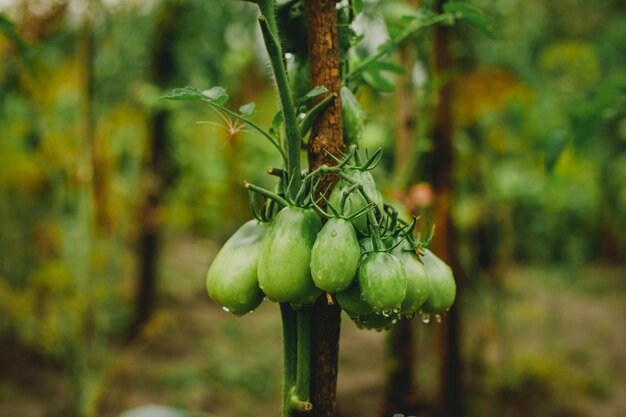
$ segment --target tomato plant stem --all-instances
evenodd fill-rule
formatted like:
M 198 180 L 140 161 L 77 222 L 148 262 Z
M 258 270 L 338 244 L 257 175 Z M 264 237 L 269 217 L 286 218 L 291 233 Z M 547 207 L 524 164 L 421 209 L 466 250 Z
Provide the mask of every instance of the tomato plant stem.
M 303 307 L 297 311 L 297 336 L 298 340 L 297 345 L 297 366 L 296 387 L 296 391 L 299 401 L 309 402 L 310 370 L 310 307 Z
M 281 45 L 279 39 L 274 12 L 274 0 L 258 0 L 258 4 L 262 14 L 259 19 L 264 41 L 270 60 L 279 96 L 280 104 L 284 119 L 285 127 L 285 137 L 284 146 L 287 157 L 287 169 L 290 179 L 287 194 L 293 198 L 300 187 L 301 178 L 300 159 L 300 153 L 302 138 L 297 120 L 296 112 L 287 77 Z
M 283 380 L 282 417 L 289 417 L 293 414 L 293 409 L 291 401 L 291 389 L 296 381 L 297 349 L 296 350 L 297 334 L 297 322 L 295 313 L 288 303 L 280 303 L 281 314 L 283 329 L 283 347 L 284 359 Z

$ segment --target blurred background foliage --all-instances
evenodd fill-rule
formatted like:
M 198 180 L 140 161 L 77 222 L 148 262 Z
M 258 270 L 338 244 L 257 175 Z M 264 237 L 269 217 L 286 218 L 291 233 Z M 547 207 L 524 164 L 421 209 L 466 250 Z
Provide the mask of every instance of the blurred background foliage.
M 0 2 L 3 22 L 12 23 L 19 38 L 0 33 L 0 365 L 0 415 L 114 415 L 133 405 L 151 401 L 233 415 L 266 415 L 276 412 L 280 360 L 278 315 L 266 304 L 255 315 L 239 320 L 226 317 L 204 296 L 203 274 L 220 244 L 249 216 L 243 179 L 271 187 L 265 169 L 281 160 L 259 135 L 231 126 L 217 114 L 197 105 L 164 103 L 157 99 L 171 88 L 188 85 L 204 88 L 220 84 L 229 91 L 232 109 L 254 100 L 260 125 L 269 126 L 278 106 L 257 29 L 255 7 L 242 1 L 207 1 L 21 0 Z M 360 147 L 385 149 L 383 165 L 374 173 L 389 197 L 401 201 L 413 212 L 428 217 L 432 198 L 432 109 L 437 106 L 437 87 L 450 82 L 454 84 L 454 203 L 452 214 L 463 273 L 471 289 L 462 307 L 468 326 L 463 344 L 467 390 L 476 394 L 466 407 L 469 415 L 524 415 L 556 415 L 563 410 L 582 415 L 624 415 L 626 405 L 615 398 L 613 387 L 624 388 L 624 356 L 616 345 L 602 361 L 603 342 L 626 315 L 623 309 L 626 244 L 626 10 L 621 1 L 472 0 L 485 12 L 498 37 L 494 40 L 465 25 L 456 25 L 450 47 L 456 66 L 449 74 L 432 73 L 432 37 L 427 33 L 408 42 L 415 55 L 405 75 L 395 75 L 388 81 L 410 83 L 416 121 L 409 170 L 394 171 L 395 95 L 361 88 L 357 95 L 369 117 Z M 382 377 L 360 378 L 359 362 L 379 371 L 349 338 L 371 347 L 370 356 L 380 356 L 380 334 L 359 334 L 349 327 L 344 333 L 341 391 L 357 405 L 341 408 L 342 415 L 371 415 L 369 390 L 379 391 Z M 369 0 L 354 27 L 366 36 L 362 47 L 372 49 L 401 25 L 403 14 L 415 13 L 415 2 Z M 136 324 L 144 269 L 155 272 L 154 309 L 139 332 Z M 573 311 L 600 336 L 585 341 L 576 336 L 555 340 L 581 324 L 565 313 Z M 567 399 L 566 392 L 598 400 L 593 409 Z M 432 337 L 426 330 L 418 341 L 426 359 Z M 428 381 L 434 372 L 427 364 L 419 368 L 421 381 Z M 423 383 L 424 397 L 435 396 L 433 384 Z M 538 409 L 525 404 L 529 397 L 543 403 Z M 598 320 L 586 322 L 585 311 Z

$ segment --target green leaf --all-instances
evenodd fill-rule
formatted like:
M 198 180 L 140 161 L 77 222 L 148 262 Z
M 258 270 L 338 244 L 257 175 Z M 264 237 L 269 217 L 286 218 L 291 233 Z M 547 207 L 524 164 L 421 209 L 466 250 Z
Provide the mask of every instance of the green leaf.
M 311 99 L 328 92 L 327 88 L 323 86 L 316 86 L 303 96 L 294 101 L 297 106 L 298 106 L 305 103 Z
M 491 24 L 480 9 L 477 8 L 464 3 L 456 2 L 448 2 L 443 5 L 444 12 L 457 14 L 459 18 L 464 20 L 469 24 L 482 32 L 491 39 L 495 39 L 496 37 L 495 33 Z
M 196 412 L 157 405 L 150 404 L 142 406 L 124 412 L 118 417 L 212 417 L 211 415 L 204 413 Z
M 202 100 L 203 96 L 201 91 L 193 87 L 185 87 L 181 88 L 176 88 L 169 93 L 164 95 L 159 98 L 164 99 L 185 101 L 196 100 Z
M 229 98 L 228 94 L 224 88 L 220 86 L 216 86 L 206 90 L 202 91 L 202 95 L 207 98 L 216 105 L 223 106 L 225 105 Z
M 241 106 L 238 111 L 245 117 L 250 117 L 254 115 L 256 110 L 254 101 Z
M 377 71 L 368 71 L 363 72 L 362 76 L 364 81 L 373 89 L 377 91 L 384 92 L 393 92 L 396 86 L 389 80 L 383 76 Z
M 32 69 L 32 63 L 30 59 L 29 51 L 29 46 L 23 38 L 18 32 L 13 22 L 7 18 L 4 14 L 0 14 L 0 32 L 9 40 L 14 44 L 18 51 L 20 55 L 27 65 L 30 71 L 34 70 Z
M 566 148 L 568 141 L 567 132 L 562 130 L 557 132 L 555 136 L 552 140 L 547 149 L 545 157 L 545 169 L 548 173 L 552 172 L 565 148 Z
M 274 117 L 272 121 L 272 124 L 269 130 L 270 135 L 271 135 L 277 139 L 281 138 L 280 137 L 280 128 L 284 121 L 284 117 L 282 111 L 278 111 Z
M 406 69 L 402 67 L 395 64 L 391 62 L 385 61 L 374 61 L 366 67 L 369 68 L 374 69 L 378 72 L 390 72 L 402 75 L 406 73 Z
M 352 0 L 352 6 L 353 12 L 355 16 L 363 11 L 363 1 L 361 0 Z

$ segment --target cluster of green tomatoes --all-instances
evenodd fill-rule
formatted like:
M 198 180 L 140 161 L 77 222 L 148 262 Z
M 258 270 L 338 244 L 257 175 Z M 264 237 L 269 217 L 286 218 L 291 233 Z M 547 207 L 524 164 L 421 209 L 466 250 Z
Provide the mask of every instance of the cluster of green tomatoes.
M 323 166 L 303 176 L 297 195 L 290 199 L 280 190 L 272 192 L 251 184 L 246 184 L 251 196 L 251 205 L 255 218 L 242 225 L 224 245 L 212 263 L 206 278 L 208 295 L 227 310 L 239 316 L 253 311 L 265 297 L 275 302 L 288 303 L 294 308 L 311 305 L 325 292 L 329 303 L 336 302 L 360 327 L 380 330 L 389 328 L 401 318 L 413 318 L 418 312 L 426 323 L 432 313 L 439 320 L 455 301 L 456 287 L 451 268 L 425 247 L 429 240 L 417 243 L 414 237 L 415 219 L 408 223 L 391 205 L 385 204 L 370 172 L 380 159 L 380 150 L 363 162 L 353 146 L 336 167 Z M 327 175 L 335 175 L 339 178 L 328 199 L 320 195 L 320 179 Z M 287 183 L 287 175 L 279 170 L 270 171 L 282 177 L 281 183 Z M 262 194 L 266 203 L 259 208 L 255 194 Z M 320 216 L 328 218 L 324 225 Z

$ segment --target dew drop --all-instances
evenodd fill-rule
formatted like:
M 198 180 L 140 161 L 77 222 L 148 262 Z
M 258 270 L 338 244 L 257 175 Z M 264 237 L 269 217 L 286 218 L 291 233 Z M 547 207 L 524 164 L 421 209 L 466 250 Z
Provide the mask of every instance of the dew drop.
M 430 321 L 430 314 L 423 313 L 422 312 L 421 319 L 423 323 L 429 323 Z
M 415 316 L 416 314 L 415 312 L 411 312 L 406 315 L 406 317 L 408 320 L 412 320 Z
M 388 318 L 391 316 L 391 311 L 389 310 L 383 310 L 382 313 L 383 317 Z
M 396 324 L 398 321 L 398 320 L 394 318 L 392 321 L 392 324 Z
M 229 312 L 231 311 L 226 307 L 225 306 L 222 308 L 224 310 L 222 311 Z
M 396 307 L 397 308 L 393 308 L 393 310 L 392 310 L 394 314 L 398 314 L 400 312 L 400 308 Z
M 440 314 L 436 314 L 435 317 L 437 323 L 441 323 L 442 321 L 442 315 Z

